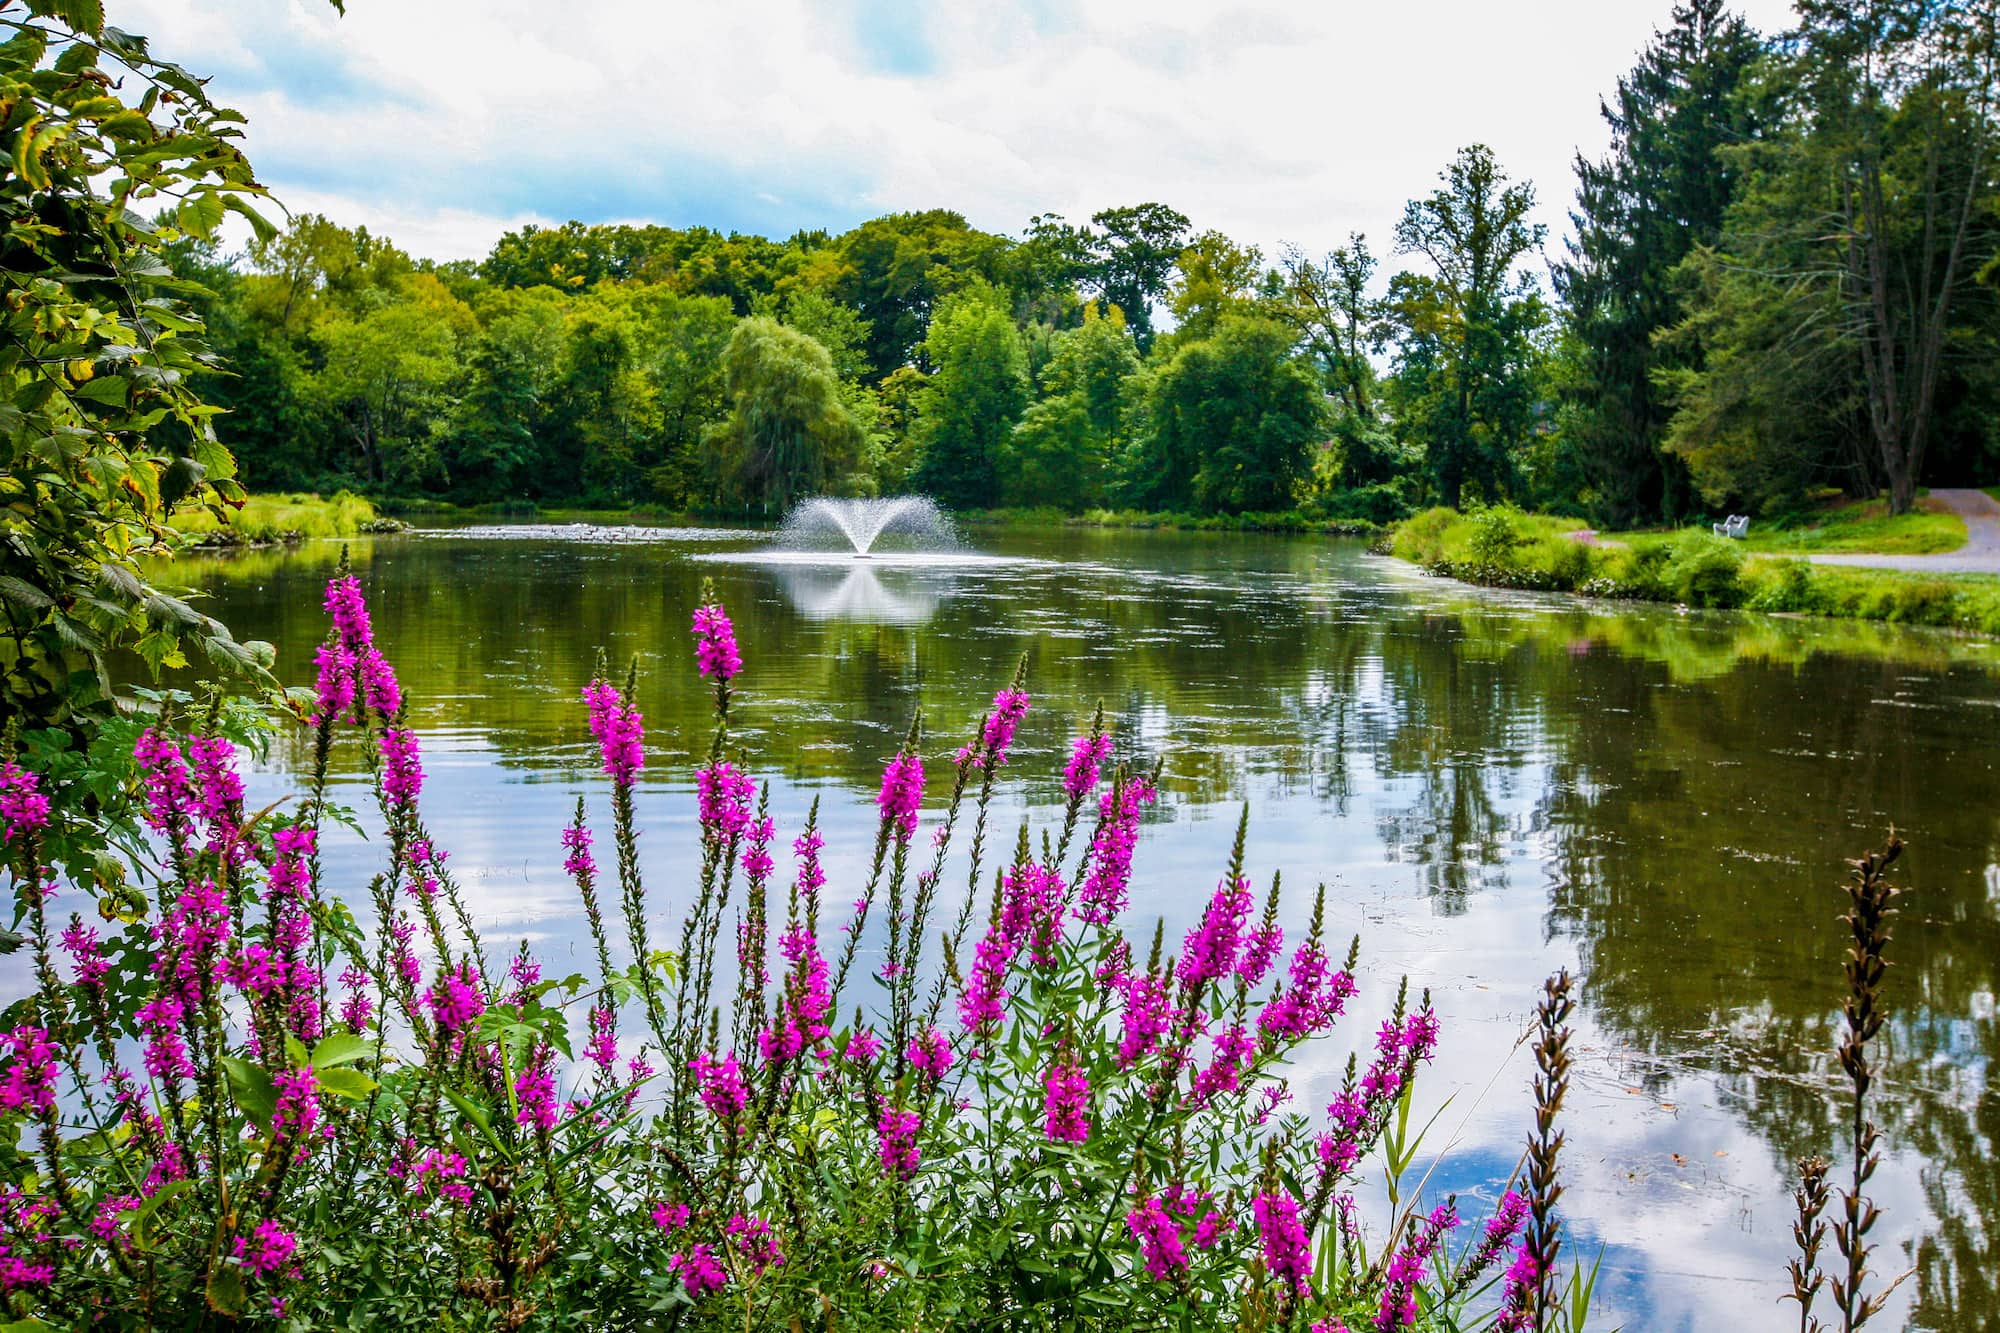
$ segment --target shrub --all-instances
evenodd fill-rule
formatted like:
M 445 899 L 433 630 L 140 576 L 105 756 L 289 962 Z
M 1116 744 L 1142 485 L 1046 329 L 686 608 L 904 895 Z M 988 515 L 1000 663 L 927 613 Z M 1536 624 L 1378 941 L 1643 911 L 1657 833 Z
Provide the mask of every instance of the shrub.
M 1518 509 L 1508 505 L 1496 505 L 1481 510 L 1471 516 L 1467 545 L 1470 556 L 1478 564 L 1500 567 L 1511 566 L 1515 552 L 1527 539 L 1521 530 L 1521 521 L 1524 517 Z
M 1016 678 L 944 766 L 949 793 L 925 838 L 925 734 L 915 725 L 884 771 L 870 873 L 834 932 L 816 809 L 795 838 L 789 888 L 776 879 L 776 828 L 728 725 L 742 656 L 720 605 L 695 611 L 696 665 L 713 690 L 718 731 L 695 777 L 701 868 L 679 928 L 655 942 L 634 817 L 644 720 L 602 672 L 583 692 L 609 788 L 611 862 L 600 870 L 585 798 L 561 841 L 591 932 L 594 976 L 545 977 L 525 946 L 509 961 L 487 951 L 424 818 L 421 750 L 355 580 L 343 571 L 326 590 L 333 621 L 310 698 L 312 774 L 297 810 L 246 812 L 229 740 L 161 717 L 133 745 L 165 878 L 138 918 L 109 928 L 51 921 L 44 852 L 79 815 L 13 762 L 0 771 L 5 848 L 40 984 L 7 1012 L 0 1047 L 0 1119 L 21 1141 L 0 1163 L 6 1298 L 15 1317 L 117 1329 L 240 1321 L 305 1327 L 608 1328 L 1214 1327 L 1234 1309 L 1238 1329 L 1464 1327 L 1502 1306 L 1511 1325 L 1587 1301 L 1587 1282 L 1555 1280 L 1556 1115 L 1567 1081 L 1567 978 L 1544 998 L 1531 1200 L 1513 1192 L 1461 1246 L 1454 1201 L 1421 1201 L 1396 1185 L 1422 1137 L 1406 1131 L 1414 1082 L 1440 1035 L 1427 995 L 1396 993 L 1364 1070 L 1353 1068 L 1324 1118 L 1286 1109 L 1288 1057 L 1335 1025 L 1356 996 L 1356 948 L 1331 945 L 1322 894 L 1301 939 L 1284 938 L 1275 879 L 1260 901 L 1247 876 L 1244 825 L 1197 927 L 1173 950 L 1156 924 L 1148 948 L 1122 933 L 1132 856 L 1154 787 L 1096 722 L 1072 746 L 1055 825 L 989 866 L 987 816 L 1028 698 Z M 355 905 L 322 882 L 318 846 L 334 746 L 365 745 L 386 837 L 386 866 Z M 1346 1191 L 1378 1147 L 1391 1179 L 1391 1238 L 1373 1253 L 1351 1219 Z M 954 831 L 970 823 L 967 856 L 953 861 Z
M 1690 606 L 1724 608 L 1740 605 L 1742 598 L 1739 576 L 1742 566 L 1742 556 L 1728 540 L 1708 534 L 1688 533 L 1673 538 L 1662 577 L 1675 599 Z

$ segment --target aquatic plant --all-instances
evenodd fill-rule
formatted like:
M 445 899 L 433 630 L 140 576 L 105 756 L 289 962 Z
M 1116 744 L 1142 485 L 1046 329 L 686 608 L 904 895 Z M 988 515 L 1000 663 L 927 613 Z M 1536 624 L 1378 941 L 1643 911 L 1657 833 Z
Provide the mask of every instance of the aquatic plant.
M 649 758 L 633 678 L 590 681 L 580 701 L 608 790 L 624 929 L 617 939 L 599 906 L 588 791 L 555 848 L 586 906 L 596 974 L 548 978 L 528 948 L 496 957 L 481 939 L 425 816 L 422 748 L 357 581 L 343 569 L 326 589 L 330 626 L 310 704 L 313 770 L 292 806 L 246 810 L 235 748 L 202 718 L 157 718 L 133 757 L 161 870 L 139 913 L 55 923 L 41 843 L 81 814 L 18 762 L 0 769 L 6 856 L 35 960 L 36 991 L 0 1017 L 0 1133 L 19 1143 L 0 1163 L 0 1301 L 14 1317 L 101 1328 L 181 1327 L 219 1321 L 287 1327 L 678 1328 L 989 1326 L 1431 1329 L 1526 1317 L 1545 1329 L 1560 1247 L 1555 1124 L 1567 1078 L 1568 975 L 1552 979 L 1539 1020 L 1536 1128 L 1526 1177 L 1453 1253 L 1461 1200 L 1403 1196 L 1422 1133 L 1410 1127 L 1413 1087 L 1442 1036 L 1427 994 L 1396 993 L 1365 1068 L 1354 1060 L 1329 1107 L 1293 1109 L 1287 1062 L 1361 1000 L 1355 944 L 1329 948 L 1324 890 L 1297 940 L 1278 925 L 1278 880 L 1261 893 L 1249 878 L 1247 810 L 1202 916 L 1174 951 L 1156 922 L 1143 958 L 1121 927 L 1132 860 L 1156 778 L 1120 756 L 1099 715 L 1069 748 L 1060 819 L 1038 837 L 1025 824 L 998 864 L 988 852 L 991 805 L 1029 696 L 1020 671 L 942 760 L 916 724 L 884 764 L 870 870 L 851 906 L 832 913 L 817 808 L 793 839 L 789 885 L 777 875 L 777 823 L 730 729 L 731 688 L 750 677 L 725 611 L 711 595 L 692 618 L 694 672 L 715 688 L 716 732 L 695 776 L 702 857 L 672 953 L 650 943 L 659 910 L 640 871 L 637 792 Z M 367 763 L 386 836 L 384 869 L 366 886 L 324 884 L 319 853 L 334 747 L 351 743 Z M 1373 1247 L 1356 1223 L 1355 1182 L 1378 1152 L 1391 1180 L 1391 1228 Z M 1486 1276 L 1514 1251 L 1508 1282 Z M 928 798 L 941 764 L 950 794 Z

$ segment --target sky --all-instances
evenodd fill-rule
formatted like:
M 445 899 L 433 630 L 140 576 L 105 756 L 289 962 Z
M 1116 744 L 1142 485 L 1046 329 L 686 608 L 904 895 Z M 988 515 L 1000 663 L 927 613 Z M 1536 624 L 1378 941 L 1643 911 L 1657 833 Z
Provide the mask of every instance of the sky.
M 283 206 L 369 227 L 422 258 L 480 258 L 504 230 L 567 220 L 705 225 L 782 237 L 804 228 L 842 229 L 885 212 L 947 206 L 984 229 L 1018 235 L 1032 215 L 1054 212 L 1079 222 L 1103 207 L 1159 200 L 1274 257 L 1286 244 L 1321 253 L 1361 230 L 1382 254 L 1406 199 L 1429 192 L 1457 147 L 1484 141 L 1513 178 L 1533 181 L 1552 256 L 1560 253 L 1577 150 L 1596 156 L 1609 138 L 1596 109 L 1669 13 L 1671 0 L 1321 0 L 1236 4 L 1167 0 L 581 0 L 348 0 L 344 19 L 322 0 L 112 0 L 110 22 L 151 39 L 154 52 L 211 78 L 213 96 L 248 115 L 247 152 Z M 1788 0 L 1739 0 L 1739 10 L 1765 32 L 1786 25 Z

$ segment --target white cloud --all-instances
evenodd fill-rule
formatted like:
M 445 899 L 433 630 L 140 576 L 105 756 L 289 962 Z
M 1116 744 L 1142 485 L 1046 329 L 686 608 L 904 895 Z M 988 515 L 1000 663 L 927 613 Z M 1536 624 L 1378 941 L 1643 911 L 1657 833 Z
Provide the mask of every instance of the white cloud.
M 251 156 L 286 203 L 381 227 L 412 250 L 440 258 L 479 256 L 505 227 L 578 215 L 784 232 L 898 209 L 953 206 L 983 227 L 1012 232 L 1043 210 L 1081 218 L 1104 206 L 1156 199 L 1271 251 L 1283 240 L 1322 250 L 1359 228 L 1382 250 L 1404 200 L 1426 190 L 1456 147 L 1484 140 L 1514 176 L 1534 180 L 1553 239 L 1562 230 L 1575 151 L 1600 152 L 1605 136 L 1595 108 L 1668 12 L 1653 0 L 1293 6 L 1088 0 L 1041 19 L 1023 7 L 933 7 L 900 17 L 808 0 L 755 0 L 723 6 L 604 0 L 553 6 L 517 0 L 351 0 L 344 20 L 316 0 L 129 0 L 112 18 L 154 38 L 156 51 L 215 76 L 217 94 L 249 113 Z M 1752 0 L 1742 8 L 1767 30 L 1785 23 L 1783 0 Z

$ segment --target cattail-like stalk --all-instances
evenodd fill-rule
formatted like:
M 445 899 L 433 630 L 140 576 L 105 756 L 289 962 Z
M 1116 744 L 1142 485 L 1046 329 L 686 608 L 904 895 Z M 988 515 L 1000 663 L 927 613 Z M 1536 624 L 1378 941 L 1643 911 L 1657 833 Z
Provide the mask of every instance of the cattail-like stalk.
M 1828 1225 L 1820 1219 L 1828 1199 L 1827 1177 L 1830 1164 L 1822 1155 L 1800 1158 L 1798 1165 L 1800 1183 L 1794 1193 L 1797 1215 L 1792 1234 L 1801 1254 L 1788 1264 L 1793 1288 L 1784 1299 L 1795 1299 L 1800 1307 L 1800 1333 L 1817 1333 L 1825 1326 L 1811 1314 L 1815 1298 L 1827 1280 L 1817 1264 Z
M 1566 1025 L 1573 1009 L 1571 977 L 1566 967 L 1547 980 L 1536 1014 L 1539 1032 L 1535 1046 L 1536 1074 L 1533 1087 L 1536 1101 L 1535 1126 L 1528 1145 L 1526 1174 L 1531 1208 L 1522 1248 L 1534 1267 L 1533 1284 L 1524 1292 L 1530 1303 L 1528 1328 L 1547 1333 L 1558 1305 L 1556 1263 L 1562 1243 L 1555 1209 L 1563 1190 L 1558 1177 L 1558 1158 L 1566 1136 L 1556 1125 L 1569 1086 L 1571 1029 Z
M 1832 1297 L 1841 1314 L 1843 1333 L 1852 1333 L 1883 1308 L 1893 1287 L 1873 1295 L 1863 1294 L 1868 1258 L 1873 1248 L 1866 1240 L 1880 1213 L 1862 1191 L 1879 1164 L 1879 1131 L 1866 1114 L 1866 1098 L 1874 1078 L 1867 1045 L 1877 1036 L 1887 1013 L 1880 1003 L 1880 989 L 1888 967 L 1884 954 L 1902 890 L 1887 882 L 1887 872 L 1900 856 L 1904 845 L 1892 830 L 1882 850 L 1852 861 L 1846 890 L 1851 908 L 1840 919 L 1848 926 L 1851 940 L 1843 968 L 1849 991 L 1842 1008 L 1847 1032 L 1839 1050 L 1839 1061 L 1853 1088 L 1851 1127 L 1852 1170 L 1849 1185 L 1840 1192 L 1841 1211 L 1833 1226 L 1834 1243 L 1845 1262 L 1845 1273 L 1831 1279 Z

